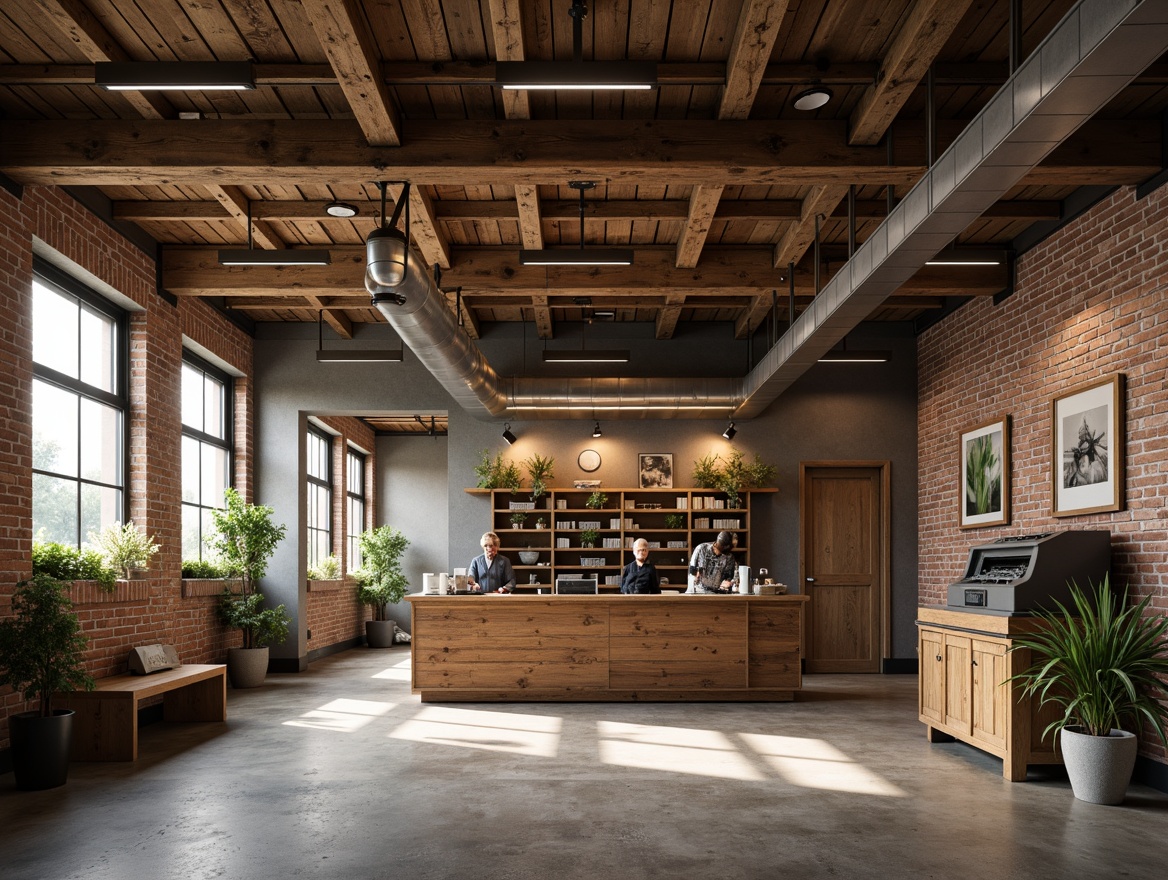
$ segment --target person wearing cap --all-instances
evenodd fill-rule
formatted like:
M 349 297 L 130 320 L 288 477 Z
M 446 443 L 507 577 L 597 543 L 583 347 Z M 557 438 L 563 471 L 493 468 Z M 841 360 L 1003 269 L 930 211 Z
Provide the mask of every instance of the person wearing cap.
M 720 531 L 714 541 L 700 544 L 693 550 L 688 571 L 688 587 L 686 592 L 690 594 L 707 593 L 724 593 L 729 591 L 732 585 L 736 564 L 731 552 L 735 538 L 729 531 Z

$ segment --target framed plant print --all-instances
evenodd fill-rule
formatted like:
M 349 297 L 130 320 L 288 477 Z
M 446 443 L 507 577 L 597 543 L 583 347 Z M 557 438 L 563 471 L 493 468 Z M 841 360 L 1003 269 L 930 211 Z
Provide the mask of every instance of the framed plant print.
M 673 453 L 656 453 L 654 454 L 639 454 L 638 460 L 639 488 L 673 488 Z
M 1008 415 L 1000 420 L 965 431 L 960 435 L 961 490 L 959 524 L 962 529 L 1008 524 L 1010 516 L 1010 423 Z
M 1125 418 L 1124 412 L 1125 380 L 1124 374 L 1114 374 L 1093 382 L 1078 386 L 1052 399 L 1052 434 L 1051 457 L 1053 516 L 1067 516 L 1120 510 L 1123 504 L 1124 478 Z

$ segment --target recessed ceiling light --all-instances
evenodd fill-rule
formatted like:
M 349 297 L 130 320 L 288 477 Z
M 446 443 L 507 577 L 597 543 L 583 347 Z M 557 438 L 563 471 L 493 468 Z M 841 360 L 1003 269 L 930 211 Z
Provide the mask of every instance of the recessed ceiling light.
M 355 206 L 351 204 L 337 201 L 329 202 L 325 207 L 325 212 L 332 217 L 343 218 L 350 218 L 359 214 L 359 209 Z
M 833 93 L 830 89 L 823 87 L 815 87 L 804 91 L 797 95 L 793 102 L 794 108 L 803 111 L 816 110 L 826 105 L 833 98 Z

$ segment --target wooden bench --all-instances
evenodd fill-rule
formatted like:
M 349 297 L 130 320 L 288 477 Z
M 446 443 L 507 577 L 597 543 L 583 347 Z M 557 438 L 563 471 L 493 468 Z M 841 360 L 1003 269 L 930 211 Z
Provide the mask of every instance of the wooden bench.
M 56 695 L 53 705 L 75 710 L 71 756 L 73 761 L 136 761 L 138 753 L 138 711 L 142 700 L 163 695 L 163 716 L 165 721 L 226 721 L 226 666 L 191 664 L 147 675 L 121 675 L 99 679 L 93 692 L 74 692 Z

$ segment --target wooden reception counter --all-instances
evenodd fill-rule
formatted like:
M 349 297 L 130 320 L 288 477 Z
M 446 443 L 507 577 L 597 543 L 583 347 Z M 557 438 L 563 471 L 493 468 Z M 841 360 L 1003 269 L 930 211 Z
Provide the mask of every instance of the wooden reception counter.
M 802 608 L 807 596 L 677 595 L 613 595 L 577 596 L 534 595 L 410 596 L 412 631 L 412 689 L 427 701 L 790 701 L 801 687 Z

